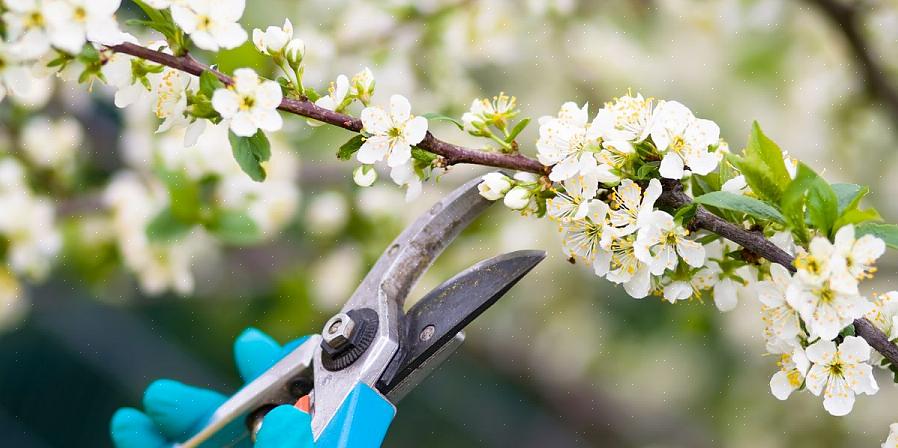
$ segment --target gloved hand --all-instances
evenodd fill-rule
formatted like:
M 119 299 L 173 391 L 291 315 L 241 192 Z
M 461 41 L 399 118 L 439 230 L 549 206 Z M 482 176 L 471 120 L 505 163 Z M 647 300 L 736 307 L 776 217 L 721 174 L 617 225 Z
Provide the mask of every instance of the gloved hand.
M 182 442 L 200 430 L 219 406 L 226 401 L 227 397 L 219 393 L 186 385 L 176 381 L 163 379 L 151 384 L 145 392 L 143 402 L 144 412 L 131 408 L 122 408 L 114 414 L 111 424 L 111 434 L 116 448 L 167 448 L 178 442 Z M 309 415 L 290 405 L 282 405 L 267 414 L 263 421 L 263 425 L 257 436 L 256 448 L 314 448 Z M 236 339 L 234 346 L 235 362 L 240 375 L 245 382 L 250 382 L 303 342 L 307 338 L 301 338 L 282 347 L 267 334 L 250 327 Z M 204 443 L 203 447 L 222 447 L 246 429 L 244 419 L 237 419 L 212 439 Z M 252 447 L 248 438 L 240 443 L 237 447 Z

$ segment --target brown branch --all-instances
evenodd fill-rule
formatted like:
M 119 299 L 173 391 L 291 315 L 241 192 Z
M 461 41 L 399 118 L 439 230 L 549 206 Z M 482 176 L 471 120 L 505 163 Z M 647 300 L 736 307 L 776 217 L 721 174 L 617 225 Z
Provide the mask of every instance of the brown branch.
M 550 169 L 535 160 L 519 154 L 501 154 L 470 149 L 439 140 L 428 132 L 423 141 L 418 144 L 419 147 L 444 158 L 446 165 L 465 164 L 474 164 L 542 174 L 547 174 Z M 232 84 L 231 78 L 202 64 L 190 56 L 174 56 L 129 43 L 109 47 L 111 50 L 151 61 L 198 76 L 204 71 L 210 71 L 226 84 Z M 284 98 L 279 106 L 280 110 L 313 119 L 359 133 L 362 128 L 361 119 L 320 107 L 306 99 Z
M 752 232 L 719 217 L 709 212 L 700 206 L 691 222 L 692 227 L 704 229 L 728 239 L 772 262 L 780 264 L 794 273 L 793 257 L 768 240 L 760 232 Z M 663 205 L 676 209 L 692 203 L 692 198 L 685 193 L 680 182 L 675 180 L 666 179 L 662 181 L 663 189 L 659 202 Z
M 428 132 L 419 147 L 444 158 L 446 165 L 463 164 L 472 164 L 544 174 L 548 174 L 552 168 L 519 153 L 509 154 L 494 153 L 465 148 L 438 139 Z M 692 222 L 693 227 L 707 230 L 726 238 L 762 257 L 784 266 L 794 273 L 793 258 L 759 233 L 750 231 L 714 215 L 699 206 Z M 115 51 L 151 61 L 198 76 L 204 71 L 210 71 L 227 84 L 232 84 L 231 78 L 204 65 L 188 55 L 174 56 L 129 43 L 108 47 Z M 280 110 L 323 122 L 355 132 L 362 131 L 361 119 L 319 107 L 307 99 L 284 98 L 280 106 Z M 887 336 L 865 319 L 860 319 L 855 322 L 856 330 L 869 344 L 898 366 L 898 347 L 888 341 Z M 659 204 L 675 209 L 691 203 L 692 199 L 682 190 L 682 183 L 674 180 L 664 180 Z
M 699 206 L 691 224 L 697 228 L 705 229 L 730 240 L 766 259 L 782 265 L 792 272 L 796 270 L 793 264 L 794 258 L 786 252 L 768 240 L 760 233 L 750 231 L 723 219 L 711 213 Z M 865 339 L 871 346 L 898 367 L 898 347 L 888 339 L 887 335 L 865 318 L 861 318 L 854 321 L 855 333 Z M 674 208 L 679 208 L 692 202 L 691 198 L 682 191 L 682 185 L 679 181 L 671 180 L 663 180 L 663 192 L 659 200 L 661 204 Z
M 872 96 L 878 97 L 889 111 L 893 122 L 898 126 L 898 88 L 891 83 L 887 71 L 874 56 L 871 48 L 858 24 L 858 5 L 836 0 L 805 0 L 813 5 L 829 19 L 843 35 L 860 67 L 866 88 Z

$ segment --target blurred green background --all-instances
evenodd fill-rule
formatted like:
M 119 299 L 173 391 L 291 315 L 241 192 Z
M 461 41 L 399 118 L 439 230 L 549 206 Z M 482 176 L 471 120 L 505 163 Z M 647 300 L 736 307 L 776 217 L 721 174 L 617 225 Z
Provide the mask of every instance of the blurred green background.
M 836 16 L 830 2 L 774 0 L 384 0 L 248 0 L 243 23 L 248 30 L 290 20 L 307 45 L 306 83 L 322 89 L 341 72 L 350 75 L 369 65 L 377 80 L 376 103 L 397 92 L 410 97 L 415 113 L 438 112 L 460 117 L 474 98 L 505 92 L 517 96 L 525 116 L 553 115 L 564 101 L 589 102 L 593 114 L 603 102 L 629 91 L 684 102 L 699 116 L 716 120 L 734 151 L 740 149 L 754 119 L 784 148 L 833 180 L 871 184 L 873 201 L 889 222 L 898 220 L 896 134 L 898 75 L 898 1 L 882 0 L 836 2 Z M 386 447 L 758 447 L 877 447 L 898 415 L 898 392 L 886 374 L 878 377 L 882 390 L 875 397 L 861 397 L 850 417 L 829 417 L 817 397 L 804 393 L 780 403 L 768 391 L 776 360 L 765 355 L 758 303 L 743 300 L 735 311 L 721 315 L 711 303 L 665 304 L 654 298 L 636 300 L 563 257 L 555 225 L 495 207 L 459 238 L 422 280 L 412 299 L 476 261 L 513 249 L 546 249 L 550 257 L 473 325 L 460 352 L 401 404 Z M 120 266 L 114 245 L 83 239 L 84 219 L 108 213 L 90 197 L 129 163 L 122 155 L 131 151 L 126 120 L 101 85 L 89 96 L 83 87 L 56 80 L 49 113 L 75 115 L 85 130 L 77 181 L 53 195 L 66 233 L 66 247 L 49 281 L 28 288 L 28 313 L 0 332 L 0 445 L 12 447 L 108 447 L 107 422 L 118 406 L 138 406 L 143 389 L 155 378 L 168 377 L 229 392 L 239 386 L 231 355 L 231 341 L 246 326 L 256 326 L 283 341 L 315 331 L 335 312 L 389 241 L 443 192 L 485 171 L 461 165 L 425 185 L 425 196 L 407 206 L 386 172 L 374 187 L 360 189 L 351 182 L 353 163 L 339 162 L 333 153 L 351 135 L 341 130 L 307 127 L 302 119 L 288 118 L 281 140 L 298 158 L 299 207 L 285 228 L 259 245 L 217 248 L 216 256 L 192 263 L 196 284 L 193 294 L 143 295 L 131 274 Z M 249 43 L 214 60 L 225 70 L 246 66 L 270 71 Z M 896 287 L 898 258 L 887 254 L 872 285 L 879 293 Z M 483 144 L 451 127 L 432 123 L 432 130 L 445 140 L 474 146 Z M 43 113 L 22 104 L 4 106 L 4 128 L 12 134 L 18 116 Z M 862 39 L 872 68 L 862 65 L 851 39 Z M 523 151 L 533 153 L 536 128 L 525 131 Z M 125 0 L 120 16 L 138 16 L 137 10 Z

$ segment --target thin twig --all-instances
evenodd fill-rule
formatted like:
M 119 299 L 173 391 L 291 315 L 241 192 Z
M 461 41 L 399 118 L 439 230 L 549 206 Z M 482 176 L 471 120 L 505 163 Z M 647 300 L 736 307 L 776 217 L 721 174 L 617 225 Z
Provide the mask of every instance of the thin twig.
M 429 132 L 418 146 L 444 158 L 445 165 L 472 164 L 530 172 L 545 175 L 551 171 L 551 167 L 543 165 L 538 161 L 518 153 L 512 154 L 500 154 L 465 148 L 438 139 Z M 691 223 L 693 227 L 710 231 L 734 242 L 746 249 L 772 262 L 781 264 L 794 273 L 793 258 L 759 233 L 750 231 L 714 215 L 699 206 Z M 129 43 L 109 47 L 111 50 L 151 61 L 198 76 L 204 71 L 212 71 L 223 83 L 231 85 L 231 78 L 202 64 L 190 56 L 174 56 Z M 280 110 L 313 119 L 355 132 L 362 131 L 361 119 L 319 107 L 307 99 L 284 98 L 279 107 Z M 873 347 L 894 364 L 898 366 L 898 348 L 888 340 L 887 336 L 866 319 L 859 319 L 855 322 L 856 332 Z M 676 209 L 693 202 L 691 198 L 682 191 L 682 184 L 674 180 L 665 180 L 662 194 L 658 201 L 660 205 Z

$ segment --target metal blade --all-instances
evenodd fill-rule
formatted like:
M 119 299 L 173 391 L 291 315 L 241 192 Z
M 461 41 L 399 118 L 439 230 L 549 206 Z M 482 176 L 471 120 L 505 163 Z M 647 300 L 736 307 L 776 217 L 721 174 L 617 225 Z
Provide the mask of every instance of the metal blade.
M 423 298 L 404 317 L 404 333 L 400 340 L 400 348 L 378 383 L 378 389 L 390 398 L 394 390 L 400 389 L 404 393 L 411 389 L 405 382 L 420 368 L 436 355 L 442 353 L 441 349 L 458 335 L 460 331 L 492 305 L 533 268 L 545 258 L 545 251 L 525 250 L 505 254 L 480 262 L 440 285 Z M 428 364 L 428 368 L 431 372 L 435 366 Z M 415 375 L 417 381 L 423 380 Z
M 493 203 L 480 195 L 477 186 L 483 181 L 478 177 L 459 187 L 434 205 L 401 233 L 387 248 L 343 307 L 343 312 L 362 307 L 371 307 L 371 303 L 381 289 L 402 308 L 407 294 L 432 263 L 457 236 L 466 227 Z
M 343 370 L 332 372 L 323 367 L 320 348 L 316 353 L 314 365 L 315 373 L 315 389 L 312 420 L 313 434 L 316 440 L 327 426 L 345 399 L 359 381 L 373 387 L 399 348 L 400 324 L 405 298 L 416 282 L 437 257 L 455 238 L 466 227 L 492 203 L 479 195 L 477 187 L 482 179 L 476 178 L 466 183 L 445 197 L 411 225 L 391 243 L 344 306 L 342 312 L 366 308 L 374 310 L 378 317 L 377 333 L 374 340 L 362 356 L 351 365 Z
M 213 436 L 232 421 L 267 404 L 277 405 L 295 402 L 299 397 L 294 397 L 289 390 L 292 383 L 305 375 L 311 381 L 311 367 L 313 356 L 320 343 L 321 339 L 320 335 L 312 335 L 303 344 L 296 348 L 257 378 L 243 387 L 215 411 L 204 428 L 188 440 L 176 446 L 178 448 L 195 448 Z

